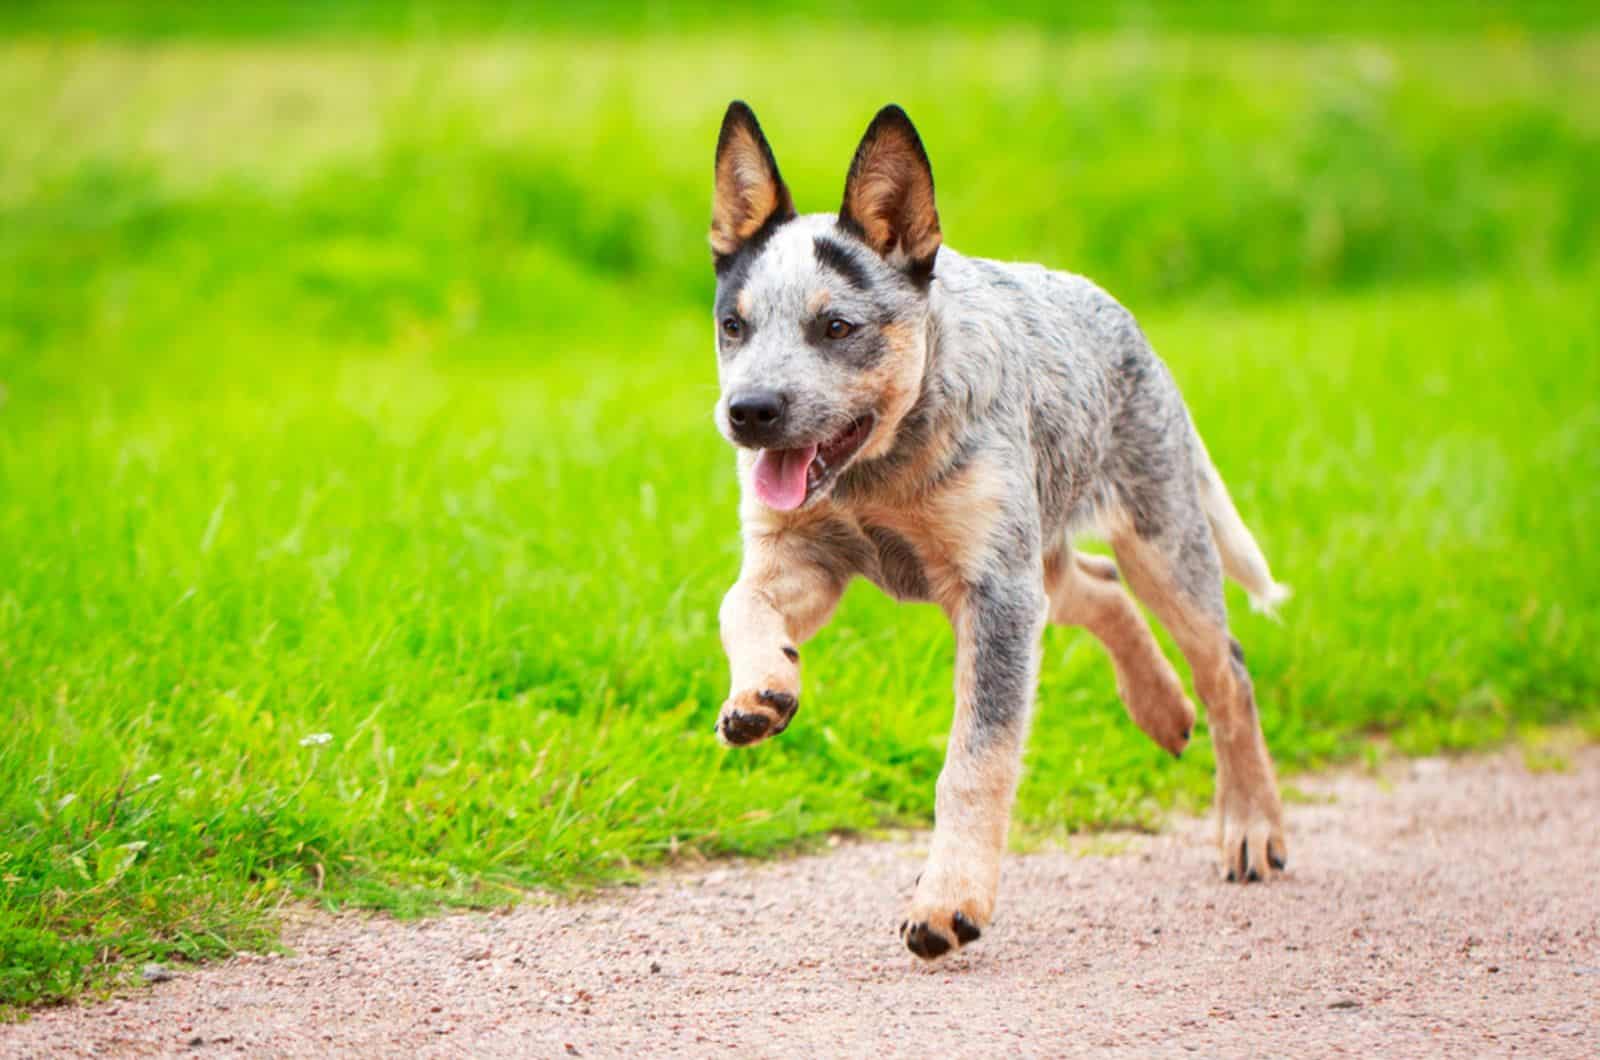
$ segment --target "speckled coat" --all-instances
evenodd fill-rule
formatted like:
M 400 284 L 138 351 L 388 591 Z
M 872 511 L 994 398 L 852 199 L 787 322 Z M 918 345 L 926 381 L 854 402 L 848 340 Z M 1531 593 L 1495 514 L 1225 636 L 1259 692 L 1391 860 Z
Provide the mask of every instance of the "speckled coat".
M 1127 310 L 1092 282 L 1042 267 L 969 258 L 943 246 L 928 159 L 916 131 L 899 107 L 887 107 L 872 121 L 853 160 L 839 213 L 799 216 L 753 113 L 737 102 L 727 111 L 718 145 L 711 239 L 717 275 L 718 427 L 739 449 L 745 555 L 740 578 L 724 599 L 720 620 L 733 680 L 716 729 L 727 744 L 749 744 L 784 731 L 799 707 L 799 645 L 826 622 L 849 580 L 864 576 L 899 599 L 937 602 L 949 615 L 957 638 L 956 701 L 946 763 L 938 782 L 933 846 L 900 932 L 911 951 L 930 959 L 977 939 L 992 917 L 1011 806 L 1037 678 L 1040 634 L 1046 620 L 1083 626 L 1105 643 L 1132 719 L 1172 754 L 1183 752 L 1196 712 L 1121 578 L 1173 633 L 1207 706 L 1217 752 L 1217 802 L 1224 873 L 1240 881 L 1264 879 L 1283 867 L 1287 854 L 1281 805 L 1241 649 L 1229 633 L 1221 583 L 1224 569 L 1266 608 L 1285 597 L 1208 457 L 1172 378 Z M 1117 562 L 1073 551 L 1079 532 L 1109 539 Z

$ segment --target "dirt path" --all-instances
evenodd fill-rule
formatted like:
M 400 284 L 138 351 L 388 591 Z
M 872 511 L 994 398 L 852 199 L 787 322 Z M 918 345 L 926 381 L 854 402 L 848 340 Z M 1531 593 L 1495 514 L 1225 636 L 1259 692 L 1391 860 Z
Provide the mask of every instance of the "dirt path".
M 42 1012 L 27 1025 L 0 1027 L 0 1055 L 181 1053 L 585 1056 L 652 1055 L 884 1056 L 1243 1053 L 1600 1056 L 1600 749 L 1579 752 L 1567 773 L 1529 775 L 1514 754 L 1457 763 L 1405 763 L 1387 783 L 1347 775 L 1300 781 L 1318 801 L 1291 807 L 1292 855 L 1289 876 L 1269 886 L 1225 886 L 1211 875 L 1210 823 L 1183 819 L 1160 837 L 1132 837 L 1120 853 L 1046 852 L 1009 860 L 998 921 L 974 949 L 928 967 L 903 952 L 893 930 L 926 839 L 847 846 L 824 856 L 679 874 L 583 903 L 403 924 L 363 917 L 308 917 L 287 932 L 298 957 L 241 959 L 191 972 L 114 1002 Z

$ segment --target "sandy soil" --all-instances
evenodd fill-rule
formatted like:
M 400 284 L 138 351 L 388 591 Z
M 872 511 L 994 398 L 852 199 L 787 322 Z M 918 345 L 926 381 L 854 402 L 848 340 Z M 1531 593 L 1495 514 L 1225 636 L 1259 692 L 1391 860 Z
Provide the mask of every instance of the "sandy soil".
M 1297 782 L 1315 800 L 1291 806 L 1290 872 L 1270 885 L 1225 885 L 1213 875 L 1209 821 L 1177 820 L 1167 833 L 1011 858 L 996 922 L 975 947 L 930 966 L 903 951 L 894 931 L 927 838 L 844 846 L 825 855 L 762 865 L 723 864 L 575 903 L 401 924 L 372 917 L 304 915 L 286 933 L 297 957 L 247 957 L 192 971 L 114 1001 L 43 1011 L 27 1024 L 0 1028 L 3 1056 L 209 1053 L 263 1055 L 791 1055 L 842 1056 L 1127 1054 L 1473 1055 L 1600 1056 L 1600 749 L 1578 753 L 1569 772 L 1529 775 L 1517 757 L 1404 763 L 1384 782 L 1346 774 Z

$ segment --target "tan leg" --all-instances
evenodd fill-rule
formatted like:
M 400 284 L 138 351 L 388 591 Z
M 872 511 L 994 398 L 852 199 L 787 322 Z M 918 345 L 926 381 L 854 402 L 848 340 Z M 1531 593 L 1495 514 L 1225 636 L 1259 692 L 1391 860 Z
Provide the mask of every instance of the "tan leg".
M 992 917 L 1034 689 L 1045 606 L 1036 578 L 995 584 L 966 593 L 951 614 L 957 632 L 956 703 L 945 763 L 936 790 L 936 824 L 928 859 L 900 932 L 910 950 L 923 958 L 934 958 L 977 939 Z
M 1229 635 L 1215 555 L 1205 545 L 1189 549 L 1186 554 L 1210 558 L 1204 569 L 1185 569 L 1173 558 L 1174 550 L 1141 539 L 1129 531 L 1113 538 L 1117 559 L 1132 588 L 1171 632 L 1192 669 L 1196 689 L 1207 708 L 1217 762 L 1216 801 L 1223 868 L 1229 879 L 1243 881 L 1267 878 L 1286 864 L 1287 852 L 1282 806 L 1274 770 L 1261 728 L 1251 682 L 1238 645 Z
M 1164 749 L 1179 756 L 1189 742 L 1196 714 L 1170 661 L 1165 657 L 1137 605 L 1122 588 L 1114 564 L 1104 558 L 1065 551 L 1045 560 L 1045 582 L 1050 601 L 1050 620 L 1056 624 L 1082 626 L 1104 645 L 1111 657 L 1121 698 L 1134 722 Z
M 717 733 L 726 744 L 747 745 L 784 731 L 798 709 L 800 692 L 799 646 L 829 619 L 848 579 L 848 573 L 825 567 L 825 557 L 800 530 L 785 529 L 768 533 L 759 532 L 748 534 L 740 578 L 725 596 L 720 611 L 721 638 L 730 665 L 731 691 L 718 716 Z

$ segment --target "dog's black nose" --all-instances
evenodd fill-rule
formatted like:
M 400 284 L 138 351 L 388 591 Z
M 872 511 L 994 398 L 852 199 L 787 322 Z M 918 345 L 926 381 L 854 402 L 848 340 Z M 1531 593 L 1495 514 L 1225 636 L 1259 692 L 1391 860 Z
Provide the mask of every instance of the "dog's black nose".
M 731 397 L 728 403 L 728 418 L 735 434 L 744 440 L 759 444 L 769 439 L 781 426 L 787 403 L 783 395 L 775 391 L 762 390 L 742 392 Z

